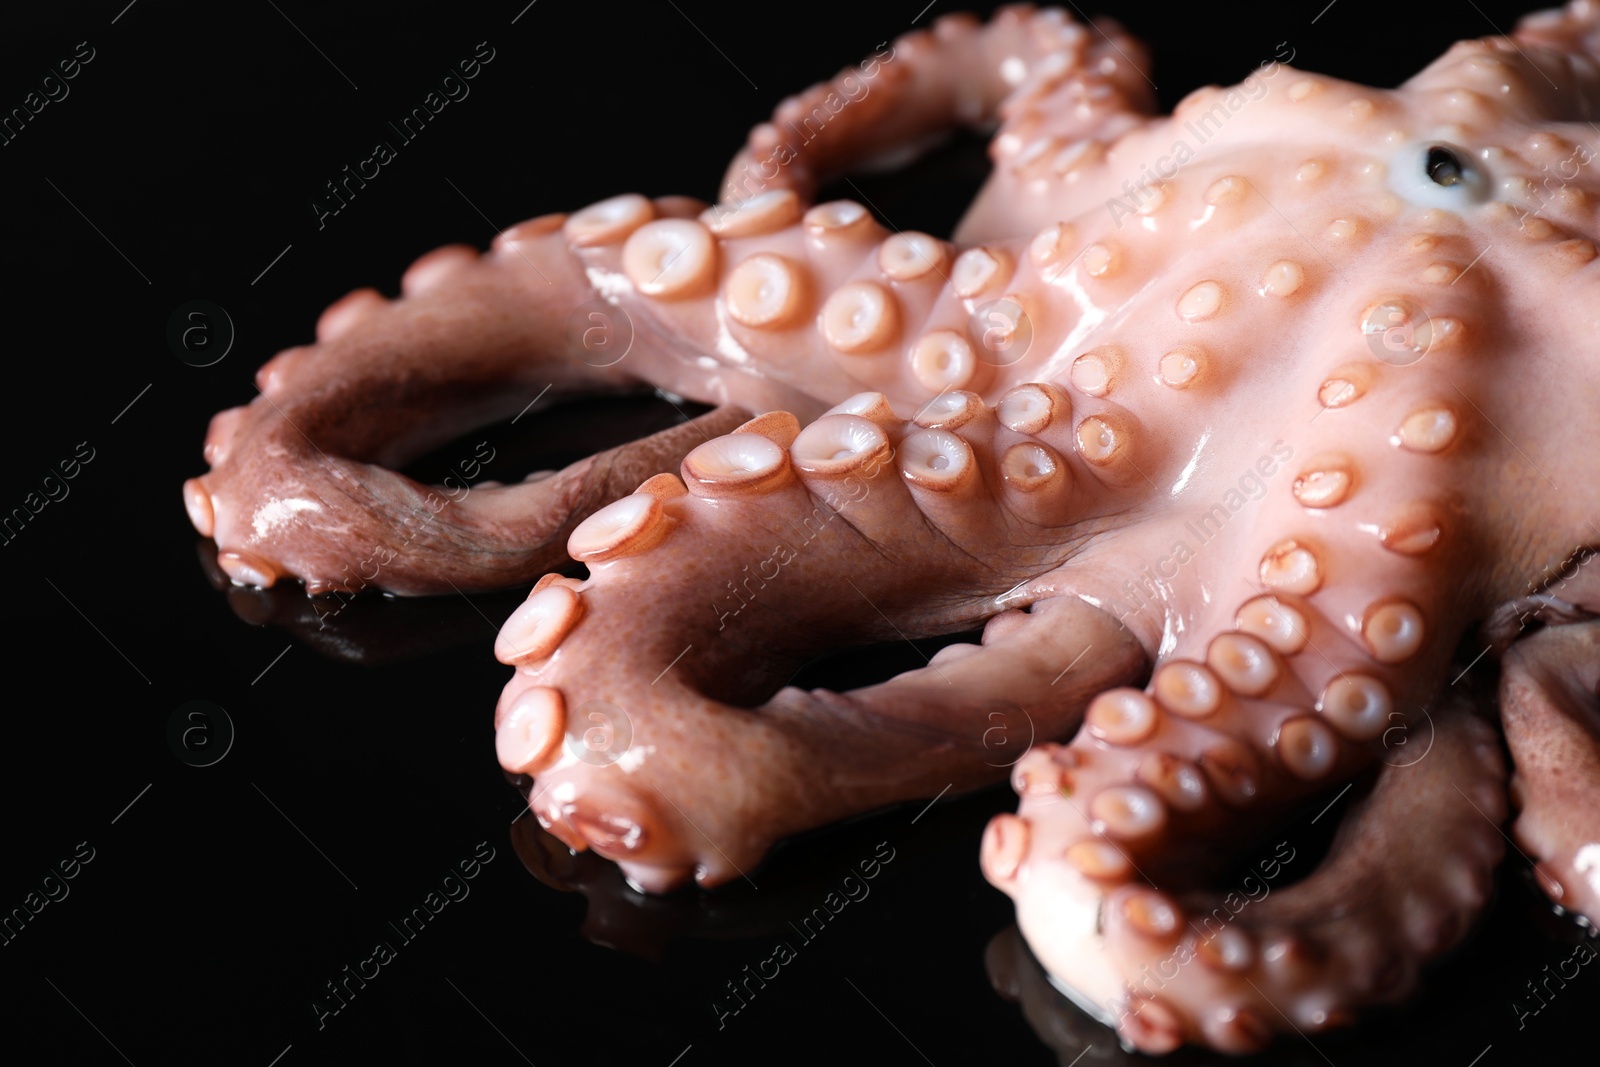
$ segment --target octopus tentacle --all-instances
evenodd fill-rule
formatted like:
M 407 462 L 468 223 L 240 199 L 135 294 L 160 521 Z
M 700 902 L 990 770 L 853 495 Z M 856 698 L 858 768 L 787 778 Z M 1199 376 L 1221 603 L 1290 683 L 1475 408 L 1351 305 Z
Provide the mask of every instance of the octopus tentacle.
M 1434 390 L 1442 364 L 1423 365 L 1377 385 L 1377 366 L 1353 362 L 1302 388 L 1321 399 L 1326 417 L 1312 417 L 1257 458 L 1231 457 L 1255 482 L 1281 478 L 1261 495 L 1250 525 L 1227 525 L 1221 505 L 1184 527 L 1182 565 L 1204 545 L 1205 561 L 1171 572 L 1173 528 L 1122 526 L 1116 546 L 1092 545 L 1029 588 L 1079 587 L 1099 594 L 1157 655 L 1148 686 L 1107 691 L 1090 704 L 1079 736 L 1037 761 L 1047 786 L 1024 793 L 1018 815 L 996 817 L 980 853 L 988 879 L 1017 900 L 1019 924 L 1053 975 L 1106 1018 L 1127 1007 L 1126 972 L 1107 962 L 1107 910 L 1137 899 L 1150 927 L 1176 939 L 1177 904 L 1136 893 L 1143 880 L 1177 893 L 1203 883 L 1287 813 L 1371 766 L 1379 739 L 1398 723 L 1415 725 L 1459 635 L 1460 602 L 1474 591 L 1440 579 L 1442 560 L 1461 558 L 1474 533 L 1469 523 L 1445 523 L 1440 509 L 1414 497 L 1417 483 L 1457 484 L 1471 462 L 1469 407 Z M 1159 1005 L 1140 1012 L 1129 1039 L 1155 1052 L 1191 1039 L 1238 1051 L 1266 1040 L 1277 1023 L 1246 1014 L 1204 1026 L 1175 1007 Z M 1231 308 L 1221 285 L 1208 278 L 1189 287 L 1176 300 L 1177 317 L 1203 324 L 1217 314 L 1259 313 L 1260 307 Z M 1395 428 L 1388 438 L 1351 433 L 1337 416 L 1348 396 L 1370 393 Z M 1307 296 L 1302 275 L 1268 268 L 1258 295 L 1265 300 Z M 1091 398 L 1117 372 L 1114 352 L 1069 380 Z M 1435 307 L 1454 333 L 1470 315 L 1471 281 Z M 1158 403 L 1176 394 L 1145 385 L 1154 402 L 1119 388 L 1123 405 Z M 1355 314 L 1358 323 L 1406 305 L 1398 296 Z M 1140 561 L 1163 556 L 1161 580 L 1129 573 Z M 1404 270 L 1404 254 L 1372 275 L 1375 286 Z M 1143 461 L 1161 478 L 1169 459 L 1146 452 Z
M 766 396 L 800 401 L 792 410 L 803 420 L 863 389 L 878 391 L 905 410 L 924 403 L 953 404 L 957 394 L 974 394 L 992 405 L 1017 383 L 1050 378 L 1083 317 L 1051 299 L 1052 286 L 1079 283 L 1091 268 L 1074 260 L 1089 240 L 1067 227 L 1051 227 L 1035 236 L 963 247 L 914 231 L 890 234 L 859 202 L 835 200 L 804 211 L 771 212 L 755 199 L 718 218 L 714 207 L 700 220 L 643 225 L 625 243 L 579 250 L 589 275 L 603 291 L 614 292 L 650 332 L 671 337 L 697 358 L 651 369 L 685 395 L 755 407 L 750 377 L 767 387 Z M 656 291 L 652 279 L 668 261 L 684 282 L 669 292 Z M 734 225 L 748 211 L 761 211 L 761 226 Z
M 455 246 L 419 258 L 402 280 L 403 298 L 393 302 L 361 289 L 330 307 L 318 324 L 319 344 L 285 351 L 259 370 L 257 399 L 214 418 L 204 446 L 212 471 L 185 484 L 185 504 L 198 531 L 217 540 L 220 564 L 238 583 L 268 586 L 285 576 L 302 578 L 313 593 L 374 587 L 410 594 L 506 587 L 566 563 L 561 543 L 576 523 L 650 474 L 681 459 L 696 443 L 743 421 L 749 413 L 733 407 L 583 460 L 549 478 L 520 484 L 425 486 L 390 470 L 476 426 L 523 413 L 537 400 L 638 390 L 633 376 L 568 353 L 572 310 L 590 290 L 561 236 L 562 217 L 548 217 L 507 230 L 487 257 Z M 500 474 L 481 450 L 462 458 L 486 475 Z M 655 338 L 640 337 L 633 361 L 647 364 Z
M 1528 84 L 1543 105 L 1543 112 L 1534 112 L 1535 116 L 1586 123 L 1600 113 L 1600 6 L 1592 0 L 1578 0 L 1563 7 L 1537 12 L 1521 19 L 1509 39 L 1489 38 L 1487 51 L 1499 54 L 1500 65 L 1479 59 L 1479 69 L 1498 72 L 1509 68 L 1526 70 Z
M 1211 764 L 1178 760 L 1141 765 L 1136 783 L 1095 790 L 1099 755 L 1074 747 L 1050 752 L 1057 787 L 1024 794 L 1021 817 L 999 816 L 986 837 L 983 859 L 990 880 L 1018 899 L 1020 926 L 1066 993 L 1145 1052 L 1164 1053 L 1189 1040 L 1234 1053 L 1260 1050 L 1281 1029 L 1321 1030 L 1345 1021 L 1360 1007 L 1397 1000 L 1413 988 L 1418 966 L 1457 942 L 1485 903 L 1503 847 L 1497 823 L 1505 814 L 1503 762 L 1487 725 L 1458 703 L 1433 716 L 1432 748 L 1421 761 L 1382 767 L 1373 791 L 1349 810 L 1328 855 L 1308 878 L 1280 890 L 1270 884 L 1296 856 L 1288 841 L 1238 885 L 1207 890 L 1183 885 L 1147 846 L 1165 832 L 1191 832 L 1215 804 L 1207 795 L 1222 782 Z M 1096 832 L 1062 831 L 1062 823 L 1076 824 L 1087 813 Z M 1258 766 L 1239 750 L 1237 759 L 1253 773 Z M 1232 804 L 1250 804 L 1254 799 L 1235 792 Z M 1004 839 L 1023 840 L 1006 855 Z
M 318 323 L 319 344 L 284 351 L 260 369 L 256 400 L 213 418 L 203 451 L 212 471 L 185 484 L 185 502 L 198 531 L 217 540 L 221 564 L 238 582 L 266 586 L 287 575 L 304 578 L 315 591 L 363 586 L 373 579 L 372 562 L 412 535 L 378 584 L 407 592 L 449 588 L 428 575 L 464 548 L 482 553 L 489 580 L 472 580 L 472 586 L 499 585 L 518 572 L 503 556 L 536 556 L 544 538 L 528 527 L 505 531 L 463 519 L 463 508 L 450 507 L 458 489 L 429 489 L 379 467 L 403 463 L 475 425 L 516 414 L 547 388 L 552 396 L 633 388 L 623 375 L 570 359 L 549 339 L 562 337 L 564 310 L 529 298 L 542 287 L 574 286 L 547 257 L 542 281 L 538 256 L 496 254 L 481 258 L 473 251 L 453 246 L 424 256 L 405 275 L 401 300 L 389 302 L 371 290 L 358 290 L 330 307 Z M 560 494 L 581 495 L 571 478 L 551 484 L 551 511 L 561 504 Z M 560 220 L 535 220 L 523 232 L 547 234 Z M 565 514 L 553 516 L 552 528 L 560 529 Z
M 986 25 L 965 14 L 938 18 L 930 29 L 905 34 L 855 67 L 781 102 L 770 121 L 757 125 L 728 169 L 722 188 L 723 200 L 737 204 L 774 190 L 791 190 L 809 201 L 821 184 L 850 170 L 902 164 L 956 128 L 983 129 L 1004 118 L 997 157 L 1016 157 L 1025 137 L 1048 115 L 1055 149 L 1102 131 L 1109 115 L 1124 108 L 1148 111 L 1152 98 L 1145 49 L 1111 22 L 1082 27 L 1058 9 L 1038 11 L 1024 4 L 1004 8 Z
M 1519 845 L 1536 861 L 1540 884 L 1554 902 L 1585 917 L 1592 924 L 1600 924 L 1600 818 L 1591 795 L 1600 774 L 1600 621 L 1550 626 L 1513 644 L 1504 658 L 1500 700 L 1502 725 L 1515 767 L 1511 796 L 1519 814 L 1511 829 Z
M 426 491 L 386 469 L 462 431 L 525 407 L 546 388 L 558 396 L 635 388 L 640 380 L 707 402 L 758 408 L 784 401 L 806 418 L 868 384 L 903 405 L 929 397 L 946 407 L 979 388 L 991 399 L 1058 349 L 1078 323 L 1036 297 L 1071 266 L 1071 236 L 1058 228 L 1034 238 L 958 250 L 923 234 L 887 235 L 860 205 L 842 201 L 794 214 L 760 209 L 761 222 L 695 219 L 693 203 L 623 195 L 563 219 L 534 220 L 502 235 L 487 258 L 456 247 L 427 255 L 406 275 L 404 299 L 390 304 L 361 290 L 328 310 L 320 326 L 321 344 L 284 353 L 261 369 L 261 398 L 214 420 L 205 451 L 214 471 L 186 485 L 186 501 L 198 530 L 217 539 L 223 565 L 237 581 L 264 586 L 287 574 L 305 579 L 314 592 L 371 585 L 407 593 L 504 586 L 554 564 L 549 546 L 591 510 L 615 497 L 646 464 L 670 465 L 693 445 L 690 434 L 671 432 L 597 463 L 604 471 L 624 454 L 636 457 L 617 479 L 598 478 L 583 464 L 540 489 L 480 489 L 437 524 Z M 596 367 L 571 349 L 572 316 L 592 307 L 591 315 L 620 316 L 635 339 L 623 365 Z M 1049 449 L 1072 449 L 1064 398 L 1033 452 L 1012 456 L 1017 471 L 1053 466 Z M 1027 507 L 1045 508 L 1057 489 L 1031 497 Z M 727 429 L 732 413 L 699 432 Z M 375 556 L 385 561 L 377 574 L 363 572 Z M 1110 453 L 1093 461 L 1115 471 Z M 930 426 L 955 415 L 927 414 Z
M 1197 1041 L 1234 1054 L 1261 1050 L 1274 1032 L 1319 1031 L 1347 1021 L 1361 1008 L 1398 1001 L 1415 990 L 1420 967 L 1462 939 L 1489 900 L 1495 868 L 1506 850 L 1497 823 L 1505 817 L 1504 766 L 1492 729 L 1460 701 L 1435 715 L 1431 750 L 1414 764 L 1383 766 L 1372 791 L 1347 812 L 1327 855 L 1307 878 L 1279 890 L 1254 873 L 1229 891 L 1169 894 L 1131 885 L 1108 894 L 1103 910 L 1103 936 L 1108 962 L 1124 977 L 1129 990 L 1119 1007 L 1119 1033 L 1147 1052 L 1169 1051 L 1175 1041 Z M 1285 841 L 1259 866 L 1263 876 L 1292 865 L 1295 849 Z
M 663 476 L 591 517 L 573 533 L 569 548 L 592 568 L 586 583 L 551 578 L 505 623 L 496 655 L 518 670 L 501 697 L 497 744 L 506 769 L 535 776 L 530 803 L 542 822 L 575 847 L 591 847 L 620 862 L 638 885 L 662 890 L 693 876 L 709 886 L 746 873 L 774 841 L 796 831 L 880 805 L 1003 779 L 1031 737 L 1070 734 L 1088 692 L 1143 673 L 1144 656 L 1128 632 L 1106 613 L 1072 598 L 995 616 L 981 646 L 953 645 L 922 669 L 846 694 L 781 687 L 807 658 L 832 647 L 959 631 L 994 613 L 993 598 L 1015 583 L 1014 562 L 974 554 L 1010 523 L 1018 562 L 1048 548 L 995 504 L 1009 490 L 992 442 L 1007 433 L 981 403 L 959 427 L 935 429 L 878 415 L 827 415 L 796 436 L 793 421 L 769 415 L 689 453 L 678 477 Z M 846 406 L 874 414 L 871 397 Z M 691 785 L 717 780 L 715 794 Z

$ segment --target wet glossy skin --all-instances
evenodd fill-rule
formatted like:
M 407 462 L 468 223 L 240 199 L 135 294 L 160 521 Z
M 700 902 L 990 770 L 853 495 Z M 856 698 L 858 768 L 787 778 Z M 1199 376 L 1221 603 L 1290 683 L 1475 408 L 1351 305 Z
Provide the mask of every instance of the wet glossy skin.
M 1523 24 L 1516 38 L 1462 44 L 1396 91 L 1370 90 L 1267 60 L 1234 90 L 1200 89 L 1167 118 L 1150 118 L 1140 47 L 1045 12 L 944 20 L 779 108 L 730 167 L 723 205 L 630 195 L 507 230 L 488 255 L 443 248 L 412 266 L 397 304 L 360 290 L 324 313 L 316 347 L 285 352 L 261 370 L 262 398 L 216 418 L 206 445 L 213 472 L 185 486 L 190 513 L 237 582 L 418 593 L 525 582 L 573 557 L 590 567 L 587 581 L 547 574 L 502 628 L 495 655 L 515 670 L 496 715 L 501 765 L 534 778 L 532 809 L 566 843 L 612 857 L 645 889 L 737 879 L 780 837 L 885 803 L 985 784 L 1005 769 L 983 756 L 996 723 L 1042 741 L 1013 770 L 1022 808 L 990 825 L 981 854 L 987 877 L 1017 900 L 1020 928 L 1060 985 L 1140 1048 L 1159 1053 L 1191 1040 L 1236 1053 L 1262 1047 L 1277 1029 L 1328 1027 L 1409 991 L 1418 965 L 1459 940 L 1483 905 L 1507 813 L 1507 767 L 1484 712 L 1446 693 L 1463 634 L 1541 587 L 1576 547 L 1600 539 L 1592 464 L 1600 294 L 1596 262 L 1600 12 L 1586 4 Z M 1584 584 L 1536 602 L 1554 629 L 1510 648 L 1504 699 L 1520 840 L 1563 905 L 1600 919 L 1597 751 Z M 537 480 L 447 501 L 383 468 L 484 419 L 517 413 L 545 382 L 565 393 L 625 389 L 639 380 L 720 407 L 698 420 Z M 952 242 L 884 230 L 860 204 L 808 202 L 818 179 L 996 114 L 995 171 Z M 1377 765 L 1377 782 L 1314 873 L 1238 923 L 1210 929 L 1223 854 Z M 847 695 L 778 688 L 807 657 L 844 645 L 982 627 L 984 644 L 950 647 L 925 668 Z M 600 366 L 589 322 L 632 336 L 627 364 Z M 1392 731 L 1428 727 L 1427 763 L 1392 760 Z M 810 121 L 817 136 L 792 145 L 784 132 Z

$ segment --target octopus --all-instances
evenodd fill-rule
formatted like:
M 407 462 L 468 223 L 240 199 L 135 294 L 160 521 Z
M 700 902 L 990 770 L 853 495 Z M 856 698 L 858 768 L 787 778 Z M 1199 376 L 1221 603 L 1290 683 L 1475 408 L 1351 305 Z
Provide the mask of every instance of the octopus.
M 1266 59 L 1234 89 L 1201 88 L 1156 116 L 1145 49 L 1116 25 L 1015 6 L 986 22 L 950 15 L 779 105 L 732 161 L 717 202 L 629 193 L 505 229 L 488 252 L 445 246 L 411 265 L 396 300 L 359 288 L 324 311 L 313 344 L 281 352 L 257 372 L 258 397 L 212 419 L 203 450 L 211 471 L 184 484 L 187 511 L 232 582 L 264 587 L 292 577 L 321 603 L 371 588 L 411 596 L 533 585 L 499 630 L 494 655 L 514 672 L 494 713 L 498 762 L 526 784 L 537 821 L 574 852 L 592 849 L 647 893 L 740 879 L 782 838 L 881 807 L 1011 782 L 1021 805 L 987 824 L 978 856 L 987 880 L 1014 899 L 1019 931 L 1053 985 L 1139 1051 L 1165 1054 L 1187 1043 L 1247 1054 L 1290 1032 L 1317 1033 L 1414 992 L 1422 969 L 1472 930 L 1508 850 L 1527 856 L 1549 900 L 1589 924 L 1600 920 L 1600 589 L 1589 563 L 1600 540 L 1594 361 L 1599 322 L 1600 3 L 1527 16 L 1511 35 L 1460 43 L 1395 90 L 1370 89 Z M 468 430 L 576 397 L 644 391 L 709 411 L 522 482 L 429 487 L 396 468 Z M 890 228 L 857 200 L 818 201 L 821 188 L 865 167 L 903 164 L 960 129 L 991 132 L 992 171 L 952 238 Z M 831 650 L 979 631 L 912 670 L 842 693 L 787 684 L 803 664 Z M 1316 856 L 1281 839 L 1287 820 L 1336 808 L 1331 842 Z

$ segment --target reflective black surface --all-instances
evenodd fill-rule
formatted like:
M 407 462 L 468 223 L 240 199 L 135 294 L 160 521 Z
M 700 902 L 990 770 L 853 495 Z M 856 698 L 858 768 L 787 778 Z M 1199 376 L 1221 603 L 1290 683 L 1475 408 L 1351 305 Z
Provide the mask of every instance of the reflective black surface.
M 279 348 L 308 340 L 317 312 L 351 287 L 372 283 L 390 292 L 413 256 L 452 240 L 486 244 L 496 227 L 626 190 L 711 196 L 726 160 L 777 101 L 907 30 L 919 5 L 805 4 L 725 12 L 695 3 L 606 6 L 565 2 L 435 5 L 111 3 L 0 14 L 0 108 L 19 107 L 34 89 L 57 95 L 0 148 L 9 343 L 0 506 L 36 509 L 0 546 L 9 609 L 1 910 L 14 916 L 0 949 L 8 1062 L 306 1064 L 362 1062 L 575 1063 L 1085 1063 L 1124 1060 L 1110 1034 L 1064 1006 L 1010 930 L 1010 905 L 978 875 L 977 840 L 987 817 L 1014 804 L 1005 788 L 933 807 L 899 809 L 786 844 L 746 885 L 646 900 L 591 856 L 572 856 L 534 828 L 494 759 L 490 715 L 506 672 L 489 654 L 495 628 L 521 596 L 355 602 L 323 629 L 299 590 L 228 590 L 184 517 L 178 486 L 203 468 L 199 447 L 211 413 L 251 398 L 253 370 Z M 1513 854 L 1494 909 L 1471 943 L 1437 970 L 1418 1004 L 1347 1034 L 1280 1042 L 1264 1063 L 1537 1063 L 1569 1049 L 1594 1057 L 1585 1010 L 1600 988 L 1592 966 L 1534 1000 L 1528 988 L 1573 956 L 1574 929 L 1544 908 Z M 1392 85 L 1458 37 L 1509 28 L 1515 8 L 1479 1 L 1404 27 L 1390 4 L 1320 1 L 1272 8 L 1106 5 L 1154 45 L 1162 104 L 1207 81 L 1234 81 L 1289 42 L 1300 66 Z M 485 40 L 496 54 L 470 88 L 335 216 L 319 217 L 312 200 L 451 67 Z M 985 164 L 970 142 L 945 149 L 916 177 L 858 177 L 859 189 L 898 228 L 948 229 Z M 600 418 L 556 415 L 498 439 L 532 469 L 593 445 L 591 428 L 646 431 L 660 424 L 660 407 L 625 401 Z M 195 300 L 207 302 L 221 359 L 179 358 L 168 336 Z M 878 870 L 824 926 L 797 927 L 866 860 Z M 62 90 L 41 83 L 61 62 L 92 53 Z M 791 950 L 773 978 L 745 987 L 749 969 L 771 973 L 778 942 Z M 1186 1051 L 1175 1063 L 1221 1060 Z

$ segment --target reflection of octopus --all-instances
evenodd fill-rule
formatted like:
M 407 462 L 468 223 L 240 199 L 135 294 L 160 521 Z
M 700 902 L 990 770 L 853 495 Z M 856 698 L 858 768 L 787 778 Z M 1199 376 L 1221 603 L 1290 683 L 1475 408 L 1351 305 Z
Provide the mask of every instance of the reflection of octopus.
M 986 26 L 950 17 L 781 106 L 733 163 L 722 205 L 630 195 L 512 227 L 486 255 L 450 246 L 415 263 L 396 302 L 359 289 L 323 313 L 316 346 L 285 351 L 260 370 L 257 400 L 215 417 L 205 444 L 212 471 L 185 486 L 189 512 L 234 581 L 262 586 L 292 575 L 323 595 L 374 586 L 409 594 L 509 586 L 582 560 L 587 579 L 548 574 L 504 625 L 495 653 L 516 668 L 496 715 L 500 762 L 531 776 L 537 817 L 573 849 L 594 848 L 648 891 L 739 878 L 781 837 L 887 803 L 977 787 L 1006 772 L 995 737 L 1073 740 L 1035 746 L 1011 769 L 1022 810 L 993 820 L 981 847 L 985 875 L 1016 900 L 1021 930 L 1058 985 L 1142 1050 L 1261 1048 L 1277 1030 L 1317 1031 L 1410 991 L 1420 964 L 1458 941 L 1483 907 L 1503 843 L 1509 784 L 1495 732 L 1450 665 L 1491 649 L 1502 667 L 1498 718 L 1512 761 L 1513 838 L 1562 907 L 1600 921 L 1600 620 L 1600 589 L 1577 546 L 1600 540 L 1600 491 L 1581 463 L 1595 428 L 1600 289 L 1596 249 L 1600 7 L 1589 0 L 1524 22 L 1514 37 L 1462 44 L 1397 91 L 1370 90 L 1267 61 L 1234 91 L 1198 90 L 1167 119 L 1150 118 L 1144 51 L 1114 27 L 1088 30 L 1054 12 L 1006 11 Z M 551 475 L 442 495 L 388 470 L 462 431 L 566 396 L 653 387 L 719 408 Z M 952 242 L 886 229 L 855 202 L 810 203 L 818 184 L 864 164 L 905 158 L 947 130 L 999 121 L 994 172 Z M 801 663 L 832 648 L 969 630 L 985 623 L 982 643 L 948 646 L 925 667 L 845 694 L 783 686 Z M 1327 856 L 1290 862 L 1270 897 L 1239 907 L 1237 860 L 1292 815 L 1321 809 L 1360 782 Z

